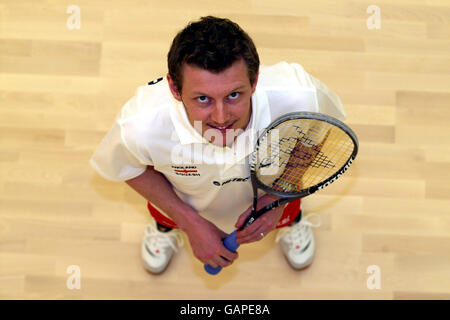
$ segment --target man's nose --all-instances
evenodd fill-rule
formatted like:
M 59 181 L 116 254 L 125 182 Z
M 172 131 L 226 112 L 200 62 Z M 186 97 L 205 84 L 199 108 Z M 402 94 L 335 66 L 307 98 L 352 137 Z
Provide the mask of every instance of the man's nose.
M 214 106 L 214 108 L 211 114 L 211 120 L 215 122 L 215 123 L 219 125 L 224 124 L 227 122 L 227 118 L 226 111 L 224 104 L 221 102 L 217 102 Z

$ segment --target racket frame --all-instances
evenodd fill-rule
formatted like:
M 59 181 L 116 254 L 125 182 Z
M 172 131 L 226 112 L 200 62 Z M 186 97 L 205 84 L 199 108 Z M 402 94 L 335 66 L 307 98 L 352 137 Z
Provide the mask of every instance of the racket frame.
M 254 195 L 252 212 L 239 230 L 243 229 L 264 213 L 285 203 L 308 196 L 336 181 L 349 167 L 353 162 L 358 152 L 359 145 L 357 137 L 351 128 L 341 121 L 333 117 L 324 114 L 313 112 L 293 112 L 284 115 L 273 121 L 270 126 L 265 129 L 259 136 L 256 142 L 255 149 L 250 157 L 250 173 L 252 186 Z M 257 178 L 256 171 L 258 163 L 257 155 L 261 140 L 269 134 L 269 132 L 284 122 L 299 119 L 307 119 L 324 121 L 333 125 L 341 129 L 352 139 L 354 146 L 353 151 L 348 160 L 332 175 L 327 179 L 318 184 L 302 190 L 298 192 L 280 192 L 272 189 L 264 184 Z M 275 201 L 256 212 L 257 202 L 257 198 L 258 188 L 269 194 L 280 197 L 280 199 Z

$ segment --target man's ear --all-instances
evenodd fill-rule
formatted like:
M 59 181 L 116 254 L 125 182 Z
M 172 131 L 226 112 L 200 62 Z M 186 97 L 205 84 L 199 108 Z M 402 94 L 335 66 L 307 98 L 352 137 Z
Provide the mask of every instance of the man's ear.
M 167 74 L 167 82 L 168 80 L 170 90 L 175 99 L 181 102 L 182 100 L 181 95 L 176 86 L 173 80 L 169 74 Z

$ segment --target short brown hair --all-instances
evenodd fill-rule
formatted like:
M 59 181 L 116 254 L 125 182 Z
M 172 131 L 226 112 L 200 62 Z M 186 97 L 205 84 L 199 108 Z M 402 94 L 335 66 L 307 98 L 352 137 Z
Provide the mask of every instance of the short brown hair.
M 251 85 L 253 85 L 258 73 L 260 61 L 256 48 L 252 40 L 247 33 L 240 28 L 239 25 L 228 19 L 210 16 L 206 16 L 195 22 L 191 22 L 175 36 L 168 54 L 168 68 L 169 74 L 173 80 L 175 85 L 180 93 L 182 88 L 182 65 L 185 63 L 199 67 L 215 73 L 218 73 L 228 68 L 236 61 L 242 58 L 246 64 Z

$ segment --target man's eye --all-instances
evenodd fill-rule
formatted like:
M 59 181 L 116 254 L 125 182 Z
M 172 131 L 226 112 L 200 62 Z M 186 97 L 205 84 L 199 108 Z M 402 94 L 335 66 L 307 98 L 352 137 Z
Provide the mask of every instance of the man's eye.
M 229 97 L 229 98 L 233 100 L 237 99 L 240 95 L 240 93 L 238 92 L 234 92 L 230 94 Z
M 199 103 L 204 103 L 208 102 L 208 97 L 204 96 L 199 96 L 201 97 L 197 97 L 197 101 L 201 102 Z

